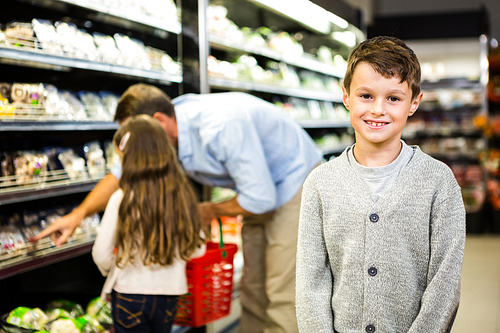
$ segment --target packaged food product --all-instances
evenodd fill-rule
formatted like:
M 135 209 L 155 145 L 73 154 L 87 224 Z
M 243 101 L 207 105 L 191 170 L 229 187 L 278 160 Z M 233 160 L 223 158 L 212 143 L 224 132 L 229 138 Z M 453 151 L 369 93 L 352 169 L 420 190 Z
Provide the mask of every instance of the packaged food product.
M 12 157 L 11 153 L 3 152 L 0 158 L 1 170 L 1 177 L 6 177 L 14 175 L 14 169 Z
M 77 155 L 73 149 L 69 148 L 59 153 L 58 158 L 67 174 L 72 179 L 87 179 L 88 177 L 87 173 L 85 169 L 85 160 Z
M 89 302 L 86 309 L 88 315 L 95 319 L 103 325 L 112 325 L 113 321 L 112 316 L 112 310 L 110 302 L 104 300 L 99 297 L 96 297 Z
M 21 229 L 22 232 L 26 240 L 28 240 L 37 235 L 41 230 L 41 228 L 38 223 L 38 214 L 35 212 L 24 212 L 23 215 L 23 223 Z
M 42 182 L 46 178 L 47 166 L 48 159 L 46 155 L 42 153 L 36 152 L 24 152 L 20 151 L 15 154 L 14 161 L 14 165 L 16 178 L 16 182 L 18 185 L 27 184 L 33 183 L 34 181 L 38 182 Z
M 43 329 L 48 320 L 46 314 L 39 308 L 17 307 L 8 314 L 7 321 L 8 323 L 13 325 L 28 329 L 32 329 L 39 330 Z
M 2 82 L 0 84 L 0 98 L 3 99 L 7 99 L 7 102 L 9 102 L 8 98 L 9 99 L 11 95 L 11 85 L 10 83 Z
M 99 120 L 103 120 L 107 121 L 111 120 L 110 116 L 105 107 L 102 101 L 97 93 L 89 91 L 79 91 L 78 94 L 79 99 L 80 99 L 85 107 L 87 115 L 90 119 Z
M 53 321 L 59 318 L 73 318 L 73 317 L 67 310 L 59 308 L 53 308 L 55 309 L 50 309 L 46 311 L 46 314 L 48 318 L 48 322 Z
M 28 83 L 14 83 L 11 87 L 11 93 L 10 98 L 14 107 L 16 116 L 30 116 L 38 118 L 45 116 L 45 89 L 43 84 L 39 83 L 34 84 Z
M 57 55 L 63 55 L 64 52 L 63 47 L 63 42 L 60 36 L 56 31 L 55 27 L 51 21 L 42 19 L 34 18 L 32 21 L 33 30 L 37 39 L 35 47 L 42 50 L 46 53 Z
M 100 224 L 100 218 L 98 214 L 94 214 L 92 215 L 84 218 L 76 229 L 74 233 L 75 235 L 84 234 L 89 236 L 94 235 L 96 234 L 97 228 Z
M 51 322 L 46 325 L 49 332 L 54 333 L 81 333 L 84 325 L 82 322 L 74 318 L 59 318 Z
M 96 60 L 97 56 L 97 49 L 92 36 L 86 31 L 77 27 L 74 23 L 57 21 L 54 24 L 56 31 L 60 36 L 61 40 L 63 43 L 63 50 L 66 56 L 82 59 L 88 59 L 92 61 Z
M 97 140 L 85 144 L 83 149 L 84 151 L 88 169 L 88 172 L 91 177 L 101 177 L 105 175 L 105 168 L 106 162 L 104 158 L 104 154 L 99 142 Z
M 0 243 L 4 251 L 8 253 L 14 253 L 20 250 L 27 241 L 22 234 L 20 229 L 12 224 L 7 224 L 9 225 L 0 226 Z
M 60 97 L 58 89 L 52 84 L 44 84 L 45 109 L 46 117 L 50 120 L 60 120 L 71 119 L 71 116 L 68 116 L 67 113 L 70 109 L 68 107 L 64 108 L 63 102 Z
M 109 120 L 112 121 L 114 118 L 118 102 L 118 101 L 120 97 L 119 95 L 113 92 L 105 91 L 99 91 L 98 94 L 105 107 L 107 112 L 109 116 Z
M 118 33 L 115 33 L 113 37 L 114 37 L 118 50 L 120 51 L 124 60 L 124 66 L 150 70 L 152 66 L 151 65 L 150 61 L 143 42 L 137 39 L 131 38 L 129 36 Z
M 104 144 L 105 148 L 105 152 L 107 164 L 110 168 L 111 167 L 118 163 L 121 163 L 120 156 L 116 153 L 113 142 L 111 141 L 106 141 Z
M 97 47 L 97 51 L 98 55 L 104 63 L 123 65 L 124 61 L 122 56 L 116 45 L 115 40 L 111 36 L 97 32 L 93 32 L 92 35 L 95 43 Z
M 63 112 L 68 120 L 87 120 L 88 118 L 83 104 L 78 98 L 75 93 L 68 90 L 59 90 L 59 96 L 61 101 L 61 105 L 64 111 Z
M 19 47 L 25 47 L 34 48 L 34 38 L 33 25 L 29 22 L 13 21 L 8 23 L 7 24 L 5 30 L 5 40 L 7 45 Z
M 282 31 L 272 37 L 271 38 L 268 43 L 269 47 L 275 49 L 288 55 L 301 56 L 304 52 L 302 45 L 292 36 L 286 31 Z
M 84 315 L 85 313 L 83 307 L 79 304 L 69 300 L 65 299 L 57 299 L 49 302 L 46 307 L 47 311 L 49 310 L 56 309 L 62 309 L 68 312 L 72 318 L 76 318 Z

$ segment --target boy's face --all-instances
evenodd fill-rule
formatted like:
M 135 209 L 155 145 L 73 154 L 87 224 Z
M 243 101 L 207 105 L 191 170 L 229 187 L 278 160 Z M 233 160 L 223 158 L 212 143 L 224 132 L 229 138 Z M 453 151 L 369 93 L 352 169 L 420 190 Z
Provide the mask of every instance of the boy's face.
M 343 86 L 343 101 L 346 107 L 350 112 L 350 120 L 355 131 L 356 141 L 357 145 L 370 145 L 385 146 L 397 143 L 399 145 L 402 131 L 406 123 L 408 117 L 412 115 L 417 109 L 423 94 L 421 93 L 412 101 L 412 92 L 407 82 L 400 83 L 398 77 L 387 78 L 378 73 L 367 63 L 362 62 L 357 65 L 354 71 L 350 88 L 350 94 Z

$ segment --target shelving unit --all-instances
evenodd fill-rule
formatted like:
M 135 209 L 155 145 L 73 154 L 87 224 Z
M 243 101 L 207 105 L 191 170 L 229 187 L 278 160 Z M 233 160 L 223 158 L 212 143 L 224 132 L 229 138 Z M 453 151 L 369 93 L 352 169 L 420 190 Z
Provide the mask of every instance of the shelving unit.
M 172 98 L 185 93 L 203 93 L 232 90 L 246 91 L 272 102 L 292 98 L 305 102 L 330 103 L 332 107 L 341 106 L 342 98 L 338 83 L 343 78 L 344 68 L 320 60 L 313 52 L 321 45 L 327 45 L 345 59 L 352 47 L 333 38 L 334 33 L 350 33 L 355 43 L 365 37 L 358 29 L 337 17 L 337 23 L 348 25 L 340 28 L 329 20 L 321 28 L 317 23 L 295 15 L 274 1 L 232 0 L 213 0 L 213 4 L 221 4 L 230 7 L 230 18 L 243 26 L 274 26 L 289 33 L 303 35 L 304 54 L 296 55 L 262 46 L 258 47 L 225 38 L 209 32 L 206 17 L 208 0 L 190 0 L 178 1 L 179 12 L 167 19 L 149 16 L 140 11 L 106 5 L 101 0 L 4 0 L 0 21 L 2 25 L 15 20 L 29 23 L 34 18 L 72 23 L 90 33 L 95 32 L 112 36 L 116 33 L 139 40 L 154 54 L 165 52 L 177 62 L 181 71 L 168 71 L 151 57 L 151 68 L 141 68 L 110 61 L 102 57 L 86 58 L 70 52 L 55 53 L 41 46 L 42 40 L 22 37 L 22 42 L 13 44 L 5 35 L 0 35 L 0 68 L 3 82 L 11 83 L 50 84 L 61 90 L 78 91 L 109 91 L 119 95 L 132 84 L 142 82 L 154 84 L 162 89 Z M 77 302 L 99 294 L 104 280 L 91 261 L 90 253 L 95 234 L 87 232 L 57 249 L 48 239 L 35 245 L 26 244 L 18 251 L 0 255 L 0 282 L 5 293 L 0 296 L 0 314 L 18 306 L 41 306 L 49 297 L 72 297 Z M 80 147 L 91 140 L 98 140 L 103 148 L 105 141 L 110 140 L 118 125 L 112 121 L 99 118 L 93 106 L 85 106 L 86 116 L 82 118 L 69 117 L 61 110 L 49 110 L 45 105 L 21 104 L 6 106 L 0 104 L 0 153 L 30 150 L 40 151 L 45 147 Z M 48 210 L 66 203 L 70 206 L 79 203 L 103 176 L 71 178 L 63 171 L 48 170 L 27 182 L 20 182 L 13 176 L 0 177 L 0 225 L 7 224 L 11 215 L 23 216 L 26 212 Z M 227 78 L 210 74 L 206 58 L 213 52 L 221 55 L 244 54 L 256 57 L 261 64 L 269 61 L 285 64 L 298 73 L 314 74 L 323 80 L 337 83 L 337 89 L 319 89 L 315 86 L 282 84 Z M 349 120 L 316 115 L 310 119 L 296 119 L 314 137 L 335 133 L 343 134 L 350 130 Z M 340 142 L 321 149 L 326 157 L 340 153 L 348 145 Z M 223 322 L 209 324 L 208 330 L 221 331 L 236 319 L 227 317 Z M 175 327 L 174 333 L 187 332 L 189 328 Z
M 11 21 L 29 22 L 33 19 L 42 19 L 54 23 L 58 21 L 73 24 L 91 34 L 95 32 L 114 38 L 115 33 L 143 42 L 149 54 L 149 68 L 118 61 L 113 62 L 97 54 L 93 58 L 66 51 L 56 52 L 44 45 L 37 34 L 32 37 L 0 34 L 0 69 L 2 73 L 2 82 L 53 85 L 59 90 L 80 91 L 101 91 L 112 92 L 118 96 L 133 83 L 144 82 L 156 85 L 173 98 L 184 92 L 199 92 L 199 69 L 190 59 L 199 57 L 198 32 L 194 27 L 198 18 L 198 3 L 184 1 L 182 11 L 171 14 L 169 19 L 152 16 L 137 10 L 109 6 L 95 0 L 4 0 L 4 9 L 0 14 L 2 28 Z M 5 313 L 18 306 L 43 306 L 50 299 L 66 297 L 83 304 L 100 293 L 104 280 L 91 260 L 90 253 L 95 236 L 94 229 L 74 234 L 71 241 L 57 248 L 47 239 L 34 244 L 17 244 L 14 250 L 0 252 L 0 281 L 2 288 L 0 299 L 0 313 Z M 42 151 L 44 147 L 81 148 L 86 143 L 97 139 L 104 151 L 104 142 L 111 139 L 118 126 L 111 118 L 104 120 L 97 116 L 93 105 L 84 105 L 86 115 L 78 120 L 65 114 L 64 110 L 49 108 L 47 104 L 1 104 L 0 109 L 0 152 Z M 64 206 L 69 209 L 81 201 L 109 169 L 100 174 L 77 177 L 71 176 L 63 169 L 43 171 L 27 180 L 18 176 L 0 176 L 0 226 L 10 224 L 13 220 L 22 221 L 24 216 L 45 213 Z M 165 54 L 175 61 L 162 63 Z M 194 19 L 195 23 L 182 18 L 180 13 Z M 48 274 L 53 278 L 48 281 L 39 274 Z M 178 328 L 176 332 L 184 332 L 190 329 Z M 184 82 L 185 74 L 189 79 Z
M 479 158 L 481 152 L 488 148 L 488 140 L 483 131 L 475 126 L 475 118 L 488 116 L 488 104 L 486 98 L 486 87 L 488 80 L 488 38 L 484 35 L 475 37 L 429 40 L 406 40 L 408 46 L 414 50 L 418 57 L 422 68 L 422 89 L 424 97 L 417 112 L 410 118 L 403 132 L 403 139 L 409 144 L 418 144 L 423 151 L 448 164 L 452 169 L 461 187 L 468 217 L 467 230 L 471 232 L 481 215 L 486 195 L 486 185 Z
M 365 37 L 362 31 L 332 13 L 329 14 L 312 3 L 303 6 L 302 14 L 290 9 L 293 5 L 288 6 L 279 1 L 260 1 L 240 0 L 234 1 L 212 0 L 209 7 L 208 30 L 209 52 L 213 66 L 225 67 L 234 66 L 227 75 L 222 68 L 218 73 L 208 63 L 208 90 L 213 92 L 228 91 L 244 91 L 280 105 L 301 109 L 302 114 L 297 120 L 309 133 L 313 138 L 327 134 L 341 135 L 351 128 L 347 113 L 342 104 L 341 81 L 345 72 L 347 57 L 353 47 Z M 272 39 L 281 33 L 300 41 L 302 51 L 295 49 L 280 49 Z M 266 72 L 266 78 L 258 78 L 248 74 L 249 69 L 238 63 L 241 56 L 255 58 L 255 67 L 260 67 L 258 73 Z M 321 149 L 326 156 L 338 155 L 345 147 L 353 142 L 351 138 L 348 142 L 342 142 L 326 149 Z M 267 37 L 261 32 L 262 36 L 255 38 L 261 27 L 272 27 L 273 31 Z M 330 58 L 321 56 L 320 47 L 327 47 Z M 344 110 L 341 117 L 332 113 L 335 108 Z M 347 41 L 336 38 L 339 34 L 351 37 Z M 231 23 L 226 25 L 228 30 L 220 29 L 226 19 Z M 220 14 L 220 7 L 226 8 L 228 12 L 224 16 Z M 313 111 L 307 103 L 311 101 L 315 102 Z M 268 68 L 269 62 L 280 68 Z M 330 103 L 326 110 L 320 103 Z

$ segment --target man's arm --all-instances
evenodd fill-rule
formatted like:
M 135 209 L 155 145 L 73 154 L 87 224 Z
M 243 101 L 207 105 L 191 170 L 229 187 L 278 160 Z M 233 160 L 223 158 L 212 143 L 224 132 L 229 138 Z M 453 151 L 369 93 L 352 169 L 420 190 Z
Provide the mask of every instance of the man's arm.
M 223 216 L 235 216 L 240 215 L 247 216 L 252 214 L 240 206 L 237 200 L 237 196 L 229 200 L 216 203 L 210 202 L 203 202 L 198 205 L 198 208 L 203 221 L 208 224 L 215 218 Z
M 81 204 L 70 213 L 53 222 L 50 226 L 31 239 L 33 242 L 50 235 L 50 236 L 55 242 L 57 247 L 64 243 L 65 243 L 84 218 L 95 213 L 103 211 L 106 207 L 108 201 L 111 196 L 119 187 L 119 181 L 115 176 L 110 173 L 105 176 L 85 198 Z

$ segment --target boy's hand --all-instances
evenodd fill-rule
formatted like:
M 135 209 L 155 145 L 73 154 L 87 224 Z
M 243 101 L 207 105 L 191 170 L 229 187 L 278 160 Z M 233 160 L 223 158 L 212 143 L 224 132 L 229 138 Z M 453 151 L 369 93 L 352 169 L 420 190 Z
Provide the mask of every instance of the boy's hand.
M 77 210 L 73 210 L 72 212 L 66 215 L 55 221 L 49 226 L 37 235 L 29 240 L 31 242 L 35 242 L 47 236 L 49 236 L 55 243 L 57 247 L 58 247 L 65 243 L 69 237 L 73 234 L 74 230 L 78 227 L 83 218 L 81 214 Z

